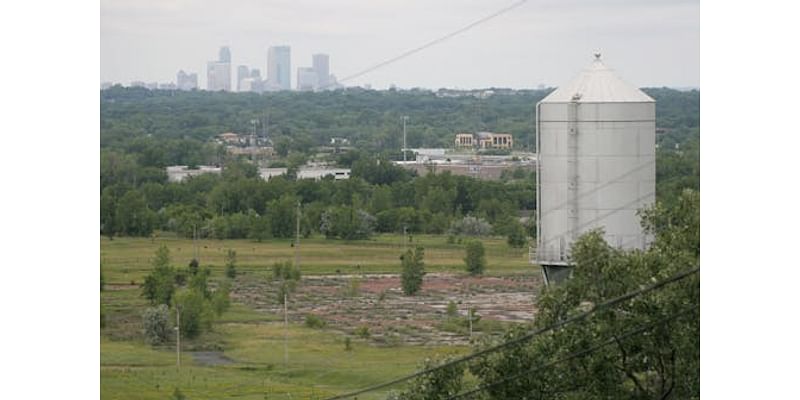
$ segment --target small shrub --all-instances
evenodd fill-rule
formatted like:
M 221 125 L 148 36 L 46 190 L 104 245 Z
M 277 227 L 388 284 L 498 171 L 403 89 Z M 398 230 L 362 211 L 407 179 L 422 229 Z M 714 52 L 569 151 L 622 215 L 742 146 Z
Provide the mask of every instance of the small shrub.
M 349 280 L 348 284 L 344 290 L 344 296 L 349 297 L 356 297 L 360 295 L 360 289 L 361 281 L 359 277 L 354 277 Z
M 521 224 L 515 221 L 510 225 L 507 241 L 510 247 L 516 248 L 520 248 L 524 247 L 527 243 L 527 237 L 525 229 Z
M 189 274 L 189 272 L 185 269 L 176 269 L 174 279 L 175 277 L 175 284 L 179 286 L 183 286 L 186 284 Z
M 385 290 L 379 294 L 378 301 L 381 302 L 385 301 L 387 296 L 387 291 Z
M 408 250 L 406 252 L 401 258 L 402 269 L 401 276 L 402 289 L 405 295 L 414 295 L 422 288 L 423 278 L 425 274 L 424 267 L 424 248 L 420 246 L 417 246 L 414 251 Z
M 184 400 L 186 399 L 185 395 L 181 392 L 179 388 L 176 387 L 171 397 L 171 400 Z
M 152 305 L 165 304 L 170 304 L 175 291 L 175 272 L 173 267 L 169 265 L 170 261 L 169 250 L 163 245 L 156 251 L 154 260 L 152 261 L 153 269 L 149 275 L 145 277 L 144 283 L 142 285 L 142 295 L 149 300 Z
M 189 290 L 185 289 L 175 294 L 174 307 L 180 308 L 180 329 L 181 335 L 191 339 L 197 337 L 204 331 L 209 330 L 213 321 L 213 310 L 209 306 L 208 301 L 201 293 L 196 290 Z
M 230 284 L 224 281 L 220 286 L 211 296 L 211 301 L 212 307 L 216 315 L 220 316 L 230 308 Z
M 233 279 L 237 276 L 236 265 L 236 253 L 233 249 L 228 249 L 226 259 L 226 273 L 225 271 L 227 277 Z
M 195 275 L 198 273 L 199 269 L 199 263 L 197 259 L 192 259 L 189 264 L 188 270 L 191 275 Z
M 321 329 L 325 327 L 326 323 L 323 319 L 318 316 L 312 314 L 308 314 L 305 319 L 305 326 L 312 329 Z
M 352 349 L 352 342 L 350 337 L 346 337 L 345 340 L 345 351 L 351 351 Z
M 369 327 L 365 325 L 362 325 L 355 330 L 355 335 L 363 339 L 367 339 L 369 338 L 371 334 L 370 335 Z
M 166 342 L 169 338 L 170 334 L 169 311 L 167 306 L 163 304 L 158 305 L 158 306 L 147 308 L 142 315 L 143 321 L 144 334 L 145 342 L 151 345 L 158 345 Z
M 482 242 L 474 240 L 467 243 L 466 248 L 466 256 L 464 260 L 466 265 L 466 268 L 470 275 L 482 275 L 486 267 L 485 250 Z
M 451 300 L 448 304 L 446 312 L 447 316 L 452 318 L 457 316 L 457 306 L 455 302 Z

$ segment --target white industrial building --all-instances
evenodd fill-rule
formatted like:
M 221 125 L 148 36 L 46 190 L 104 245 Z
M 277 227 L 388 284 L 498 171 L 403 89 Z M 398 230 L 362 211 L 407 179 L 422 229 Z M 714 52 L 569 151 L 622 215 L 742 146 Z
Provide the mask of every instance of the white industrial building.
M 350 169 L 334 168 L 313 168 L 300 168 L 297 172 L 297 179 L 309 179 L 320 180 L 328 176 L 332 176 L 334 180 L 342 180 L 349 179 L 351 171 Z
M 209 173 L 220 174 L 222 170 L 220 167 L 212 166 L 198 166 L 194 168 L 190 168 L 185 165 L 177 165 L 175 166 L 167 166 L 166 171 L 169 182 L 181 182 L 189 177 Z
M 621 80 L 596 54 L 594 62 L 569 83 L 558 88 L 537 104 L 536 138 L 538 155 L 537 176 L 537 246 L 533 261 L 542 266 L 545 279 L 549 282 L 560 280 L 569 275 L 571 244 L 582 234 L 597 228 L 603 229 L 606 241 L 613 246 L 625 249 L 644 249 L 650 243 L 642 228 L 636 211 L 651 205 L 655 200 L 655 101 L 639 89 Z

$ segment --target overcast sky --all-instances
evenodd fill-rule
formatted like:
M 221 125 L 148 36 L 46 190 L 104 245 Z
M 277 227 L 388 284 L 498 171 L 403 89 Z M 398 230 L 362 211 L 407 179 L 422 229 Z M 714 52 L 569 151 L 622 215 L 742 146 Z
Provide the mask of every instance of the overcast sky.
M 200 88 L 206 88 L 206 62 L 217 58 L 219 46 L 230 45 L 234 74 L 238 64 L 260 69 L 265 77 L 267 46 L 291 45 L 292 87 L 296 82 L 296 68 L 311 66 L 311 53 L 329 53 L 332 73 L 340 79 L 449 33 L 509 5 L 517 0 L 202 0 L 101 0 L 100 21 L 101 80 L 129 84 L 132 80 L 173 82 L 179 69 L 198 73 Z M 522 6 L 428 49 L 346 83 L 350 85 L 370 84 L 375 88 L 387 88 L 391 83 L 403 88 L 475 88 L 492 87 L 534 88 L 540 84 L 556 86 L 569 80 L 591 62 L 593 51 L 601 51 L 606 64 L 628 81 L 639 86 L 700 87 L 700 21 L 699 0 L 529 0 Z

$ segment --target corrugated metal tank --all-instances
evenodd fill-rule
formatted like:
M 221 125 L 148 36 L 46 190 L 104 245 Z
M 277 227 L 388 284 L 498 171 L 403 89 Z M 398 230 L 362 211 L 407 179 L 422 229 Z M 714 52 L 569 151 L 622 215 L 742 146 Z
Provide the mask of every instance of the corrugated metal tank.
M 649 240 L 642 230 L 637 211 L 652 204 L 655 198 L 655 101 L 636 87 L 624 82 L 602 63 L 599 54 L 595 54 L 595 61 L 570 83 L 558 88 L 537 104 L 537 149 L 538 153 L 537 200 L 538 239 L 535 262 L 543 266 L 570 266 L 570 246 L 581 234 L 596 228 L 603 228 L 607 242 L 613 246 L 629 249 L 646 247 Z

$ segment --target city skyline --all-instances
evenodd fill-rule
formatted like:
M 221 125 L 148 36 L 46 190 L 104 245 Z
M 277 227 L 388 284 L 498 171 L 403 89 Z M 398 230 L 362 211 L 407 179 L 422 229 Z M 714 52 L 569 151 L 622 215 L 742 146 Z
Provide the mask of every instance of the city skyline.
M 580 72 L 563 66 L 585 64 L 594 51 L 601 51 L 608 62 L 636 86 L 699 87 L 699 1 L 607 1 L 602 3 L 585 0 L 558 1 L 554 0 L 531 1 L 486 23 L 393 64 L 348 81 L 342 79 L 460 28 L 513 3 L 470 0 L 427 3 L 418 1 L 378 3 L 361 0 L 347 0 L 335 5 L 317 1 L 275 2 L 241 1 L 234 6 L 209 2 L 190 1 L 170 2 L 119 0 L 104 0 L 101 4 L 101 82 L 169 81 L 177 70 L 203 71 L 205 61 L 212 58 L 221 43 L 230 45 L 233 65 L 246 65 L 264 70 L 266 48 L 283 43 L 292 47 L 291 65 L 306 65 L 310 55 L 322 52 L 334 58 L 336 75 L 344 85 L 386 88 L 393 84 L 400 88 L 471 88 L 494 87 L 529 88 L 567 81 Z M 200 74 L 199 87 L 205 87 L 205 74 Z

